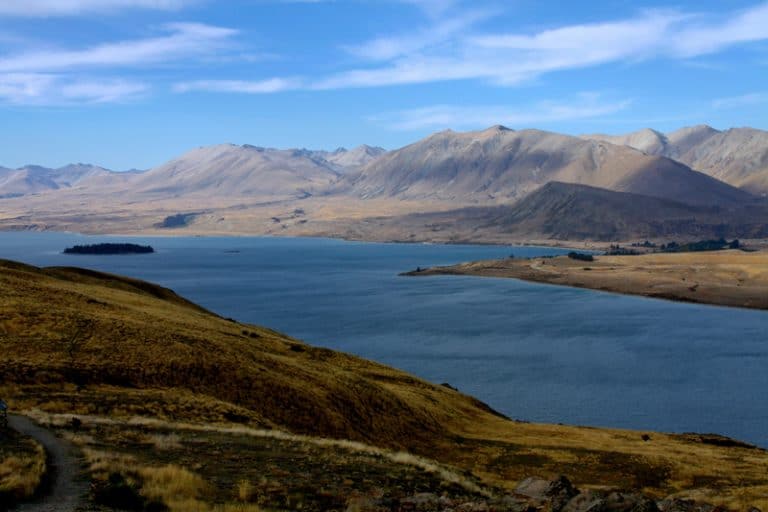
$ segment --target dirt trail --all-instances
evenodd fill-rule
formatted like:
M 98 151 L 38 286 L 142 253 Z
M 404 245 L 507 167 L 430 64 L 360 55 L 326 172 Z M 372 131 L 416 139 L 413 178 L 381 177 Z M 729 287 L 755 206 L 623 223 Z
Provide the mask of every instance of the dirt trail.
M 24 434 L 32 437 L 44 446 L 46 451 L 50 477 L 40 497 L 34 501 L 20 505 L 12 512 L 73 512 L 79 507 L 84 506 L 89 484 L 83 477 L 84 467 L 81 455 L 77 451 L 71 444 L 59 438 L 51 431 L 39 426 L 27 418 L 19 416 L 9 416 L 9 423 L 10 427 Z

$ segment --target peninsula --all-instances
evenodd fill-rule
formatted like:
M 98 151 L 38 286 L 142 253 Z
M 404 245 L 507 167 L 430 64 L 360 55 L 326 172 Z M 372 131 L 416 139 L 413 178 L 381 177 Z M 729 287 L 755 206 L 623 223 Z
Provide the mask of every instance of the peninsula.
M 536 282 L 577 287 L 680 301 L 768 310 L 768 251 L 746 252 L 735 250 L 720 251 L 687 253 L 659 253 L 640 255 L 594 256 L 592 261 L 566 256 L 551 258 L 489 260 L 416 270 L 403 274 L 413 276 L 444 275 L 467 275 L 514 278 Z

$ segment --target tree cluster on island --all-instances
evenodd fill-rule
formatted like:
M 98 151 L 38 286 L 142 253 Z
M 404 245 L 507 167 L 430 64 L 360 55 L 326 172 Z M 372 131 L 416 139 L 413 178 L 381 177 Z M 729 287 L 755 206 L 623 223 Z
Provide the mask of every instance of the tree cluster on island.
M 155 252 L 151 246 L 145 246 L 128 243 L 99 243 L 101 244 L 83 245 L 77 245 L 67 248 L 62 252 L 65 254 L 78 254 L 101 255 L 124 254 L 146 254 Z
M 568 258 L 580 261 L 585 261 L 589 262 L 594 261 L 594 257 L 592 254 L 575 252 L 576 251 L 573 251 L 568 253 Z

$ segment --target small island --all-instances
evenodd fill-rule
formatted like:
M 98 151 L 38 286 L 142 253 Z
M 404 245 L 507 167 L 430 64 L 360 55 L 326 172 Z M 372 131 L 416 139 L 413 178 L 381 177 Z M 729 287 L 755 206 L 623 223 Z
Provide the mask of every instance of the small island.
M 145 246 L 128 243 L 99 243 L 101 244 L 83 245 L 77 245 L 67 248 L 62 252 L 66 254 L 109 255 L 122 254 L 146 254 L 155 252 L 151 246 Z

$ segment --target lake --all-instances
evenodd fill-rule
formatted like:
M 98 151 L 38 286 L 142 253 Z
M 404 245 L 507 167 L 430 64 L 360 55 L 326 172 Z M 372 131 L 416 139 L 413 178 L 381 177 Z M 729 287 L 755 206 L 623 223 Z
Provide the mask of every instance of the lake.
M 409 371 L 435 383 L 447 383 L 478 398 L 511 417 L 530 421 L 680 432 L 715 432 L 768 447 L 768 312 L 685 304 L 504 279 L 443 276 L 412 278 L 398 276 L 398 272 L 428 266 L 515 255 L 519 257 L 564 253 L 557 248 L 417 245 L 360 243 L 321 239 L 257 238 L 88 237 L 61 233 L 0 233 L 0 257 L 38 265 L 74 265 L 112 272 L 157 282 L 224 316 L 277 329 L 312 344 L 346 351 Z M 152 245 L 158 253 L 149 255 L 92 256 L 60 254 L 69 245 L 120 240 Z

